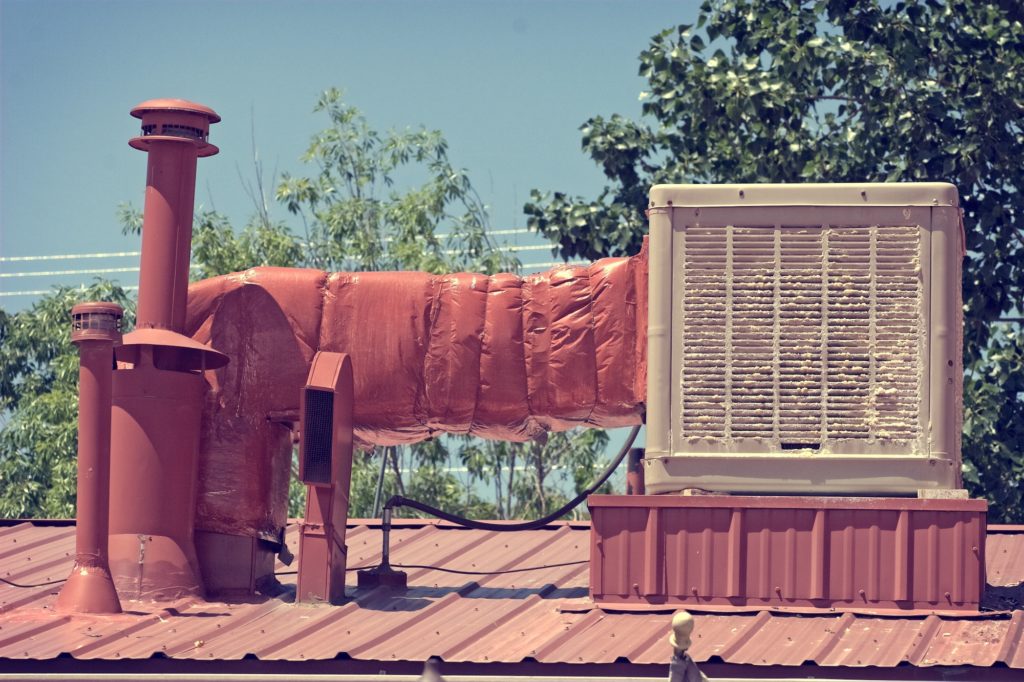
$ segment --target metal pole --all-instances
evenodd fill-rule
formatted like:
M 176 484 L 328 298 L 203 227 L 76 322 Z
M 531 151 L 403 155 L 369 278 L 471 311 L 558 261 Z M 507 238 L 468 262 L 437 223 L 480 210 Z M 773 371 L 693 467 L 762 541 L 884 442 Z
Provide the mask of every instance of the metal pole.
M 372 511 L 372 517 L 376 517 L 380 510 L 380 506 L 382 495 L 382 490 L 387 461 L 388 451 L 388 447 L 382 448 L 381 464 Z

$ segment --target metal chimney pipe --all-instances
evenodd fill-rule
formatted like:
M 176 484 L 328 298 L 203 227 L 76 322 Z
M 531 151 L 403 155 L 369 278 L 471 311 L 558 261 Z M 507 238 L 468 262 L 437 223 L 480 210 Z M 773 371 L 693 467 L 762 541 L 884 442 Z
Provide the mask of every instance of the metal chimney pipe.
M 154 99 L 142 103 L 131 110 L 131 115 L 142 120 L 141 134 L 128 142 L 134 148 L 148 152 L 147 181 L 143 221 L 142 251 L 136 328 L 161 328 L 181 332 L 185 322 L 197 159 L 218 153 L 218 148 L 208 142 L 209 125 L 222 120 L 213 110 L 203 105 L 176 99 Z
M 142 121 L 141 135 L 130 139 L 131 147 L 149 152 L 144 215 L 137 328 L 123 338 L 116 357 L 123 367 L 114 373 L 110 481 L 115 494 L 110 502 L 109 563 L 115 583 L 121 594 L 133 599 L 173 600 L 188 595 L 204 595 L 204 587 L 194 542 L 194 522 L 202 403 L 206 387 L 205 371 L 225 365 L 228 357 L 184 335 L 197 158 L 216 154 L 219 150 L 207 141 L 209 125 L 221 119 L 211 108 L 182 100 L 162 99 L 143 102 L 130 112 Z
M 121 607 L 108 565 L 108 521 L 112 391 L 113 349 L 121 340 L 120 324 L 124 310 L 116 304 L 95 302 L 78 304 L 72 308 L 72 342 L 78 346 L 80 355 L 76 548 L 75 564 L 57 599 L 57 608 L 62 611 L 90 613 L 121 613 Z

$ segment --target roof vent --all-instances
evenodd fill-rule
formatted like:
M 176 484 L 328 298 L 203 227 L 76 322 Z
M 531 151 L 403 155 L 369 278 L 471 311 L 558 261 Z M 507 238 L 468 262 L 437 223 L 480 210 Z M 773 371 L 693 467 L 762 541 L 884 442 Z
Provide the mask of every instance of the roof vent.
M 340 603 L 344 598 L 347 549 L 345 543 L 353 446 L 353 378 L 351 362 L 346 354 L 320 351 L 314 357 L 306 385 L 302 390 L 300 409 L 300 478 L 307 487 L 306 511 L 301 528 L 297 588 L 297 601 Z
M 961 226 L 956 189 L 946 184 L 868 185 L 655 186 L 651 194 L 651 297 L 648 410 L 649 435 L 645 477 L 648 492 L 667 492 L 687 488 L 742 492 L 903 494 L 958 487 L 961 383 L 960 298 Z

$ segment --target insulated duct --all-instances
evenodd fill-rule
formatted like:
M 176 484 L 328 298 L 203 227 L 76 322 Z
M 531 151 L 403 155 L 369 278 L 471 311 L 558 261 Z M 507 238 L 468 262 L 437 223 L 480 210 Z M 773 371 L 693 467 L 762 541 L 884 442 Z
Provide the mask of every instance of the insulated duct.
M 523 278 L 510 274 L 341 273 L 277 268 L 257 268 L 196 283 L 190 288 L 186 334 L 231 356 L 232 363 L 207 374 L 211 387 L 204 410 L 200 462 L 197 530 L 274 539 L 285 522 L 288 475 L 292 448 L 289 429 L 298 419 L 298 401 L 316 351 L 344 352 L 351 358 L 354 377 L 354 431 L 360 445 L 390 445 L 416 442 L 445 432 L 519 441 L 542 438 L 548 430 L 564 430 L 577 426 L 618 427 L 641 423 L 645 387 L 647 251 L 635 257 L 605 259 L 588 266 L 566 266 Z

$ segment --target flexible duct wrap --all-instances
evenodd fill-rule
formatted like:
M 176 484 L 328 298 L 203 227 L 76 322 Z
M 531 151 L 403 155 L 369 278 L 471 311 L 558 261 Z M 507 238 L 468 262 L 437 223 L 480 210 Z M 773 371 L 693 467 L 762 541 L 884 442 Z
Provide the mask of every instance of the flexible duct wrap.
M 469 274 L 433 275 L 410 272 L 334 273 L 303 269 L 259 268 L 201 281 L 190 287 L 187 329 L 193 337 L 231 356 L 228 366 L 207 373 L 210 386 L 202 422 L 197 529 L 272 538 L 285 523 L 292 446 L 287 421 L 297 415 L 300 393 L 316 350 L 348 353 L 352 359 L 355 385 L 355 432 L 360 444 L 390 445 L 416 442 L 444 432 L 520 441 L 543 437 L 544 432 L 581 426 L 616 427 L 640 423 L 645 392 L 647 251 L 630 258 L 605 259 L 588 266 L 566 266 L 530 276 Z

